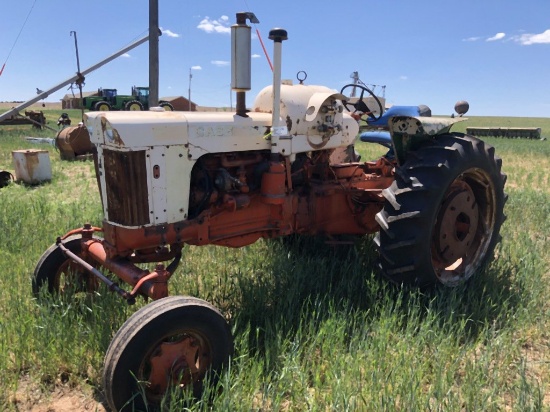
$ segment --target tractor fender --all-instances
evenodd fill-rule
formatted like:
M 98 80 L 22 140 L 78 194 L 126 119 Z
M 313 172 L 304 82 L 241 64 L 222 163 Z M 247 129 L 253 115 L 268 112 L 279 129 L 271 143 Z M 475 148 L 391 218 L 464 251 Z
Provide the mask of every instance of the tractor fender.
M 422 146 L 427 142 L 435 139 L 437 135 L 447 134 L 455 123 L 463 121 L 468 119 L 462 117 L 454 118 L 426 117 L 398 116 L 389 118 L 388 125 L 396 157 L 399 165 L 403 164 L 409 152 L 416 150 Z

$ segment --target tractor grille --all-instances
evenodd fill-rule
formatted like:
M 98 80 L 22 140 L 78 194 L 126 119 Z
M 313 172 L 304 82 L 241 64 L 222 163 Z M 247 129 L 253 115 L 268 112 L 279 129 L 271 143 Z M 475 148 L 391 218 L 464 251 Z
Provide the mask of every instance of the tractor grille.
M 108 150 L 103 150 L 107 201 L 108 220 L 115 223 L 126 226 L 134 226 L 145 225 L 150 223 L 148 201 L 148 193 L 146 159 L 146 151 L 123 152 Z

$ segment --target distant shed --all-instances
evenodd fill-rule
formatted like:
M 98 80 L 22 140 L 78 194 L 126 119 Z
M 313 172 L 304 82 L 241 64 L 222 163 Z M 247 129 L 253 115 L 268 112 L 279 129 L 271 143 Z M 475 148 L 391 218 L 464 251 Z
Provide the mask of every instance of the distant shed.
M 80 93 L 78 93 L 74 95 L 72 94 L 67 94 L 63 97 L 62 102 L 62 109 L 79 109 L 81 108 L 81 104 Z M 98 92 L 96 91 L 94 92 L 83 92 L 83 97 L 97 96 Z
M 191 101 L 191 102 L 186 98 L 182 96 L 172 96 L 168 97 L 162 97 L 158 100 L 165 100 L 171 103 L 174 108 L 174 110 L 179 111 L 197 111 L 197 105 Z

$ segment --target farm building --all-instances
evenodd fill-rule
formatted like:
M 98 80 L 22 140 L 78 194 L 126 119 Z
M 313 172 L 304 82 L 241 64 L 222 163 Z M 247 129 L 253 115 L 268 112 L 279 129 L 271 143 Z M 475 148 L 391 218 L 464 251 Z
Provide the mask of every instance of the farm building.
M 182 96 L 172 96 L 168 97 L 162 97 L 158 100 L 164 100 L 170 102 L 176 111 L 197 111 L 197 105 L 193 102 Z
M 79 109 L 81 108 L 80 99 L 80 93 L 74 95 L 72 94 L 67 94 L 63 97 L 62 102 L 62 109 Z M 83 92 L 83 97 L 97 96 L 98 92 L 96 91 L 94 92 Z

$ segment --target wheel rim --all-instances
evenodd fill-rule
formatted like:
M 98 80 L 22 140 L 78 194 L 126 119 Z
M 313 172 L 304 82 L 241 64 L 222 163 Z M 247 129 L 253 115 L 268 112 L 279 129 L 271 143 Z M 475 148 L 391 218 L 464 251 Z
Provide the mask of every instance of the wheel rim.
M 98 108 L 99 108 L 99 111 L 107 111 L 109 110 L 109 106 L 106 104 L 100 104 Z
M 496 190 L 493 182 L 485 171 L 478 169 L 470 169 L 453 181 L 442 200 L 434 228 L 431 247 L 433 268 L 440 282 L 448 286 L 453 286 L 463 282 L 472 276 L 477 268 L 481 267 L 492 240 L 493 228 L 496 222 Z
M 82 269 L 79 265 L 67 259 L 59 268 L 54 277 L 54 290 L 60 294 L 67 295 L 81 292 L 88 293 L 94 292 L 97 288 L 98 284 L 95 278 L 84 271 Z
M 211 349 L 204 337 L 196 331 L 181 330 L 164 338 L 155 345 L 144 358 L 139 370 L 137 378 L 141 382 L 146 382 L 145 392 L 149 401 L 158 402 L 170 388 L 193 389 L 193 384 L 203 379 L 211 365 Z
M 134 103 L 133 103 L 129 105 L 129 109 L 127 110 L 134 111 L 140 111 L 141 109 L 139 105 L 140 104 Z

